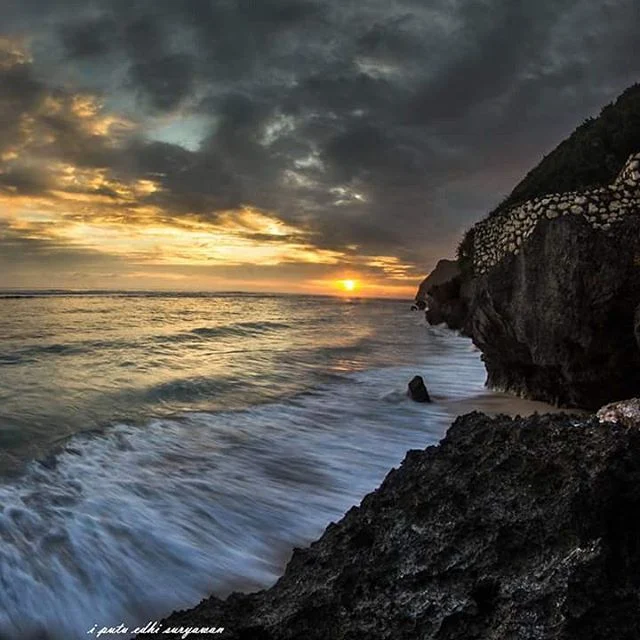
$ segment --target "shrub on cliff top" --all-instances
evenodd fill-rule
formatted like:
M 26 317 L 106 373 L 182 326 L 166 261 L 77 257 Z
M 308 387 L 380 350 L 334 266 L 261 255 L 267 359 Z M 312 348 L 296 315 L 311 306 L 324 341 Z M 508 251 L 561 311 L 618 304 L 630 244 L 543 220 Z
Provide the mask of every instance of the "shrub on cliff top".
M 473 276 L 473 258 L 474 236 L 474 229 L 472 226 L 464 235 L 457 248 L 457 261 L 461 272 L 466 276 Z

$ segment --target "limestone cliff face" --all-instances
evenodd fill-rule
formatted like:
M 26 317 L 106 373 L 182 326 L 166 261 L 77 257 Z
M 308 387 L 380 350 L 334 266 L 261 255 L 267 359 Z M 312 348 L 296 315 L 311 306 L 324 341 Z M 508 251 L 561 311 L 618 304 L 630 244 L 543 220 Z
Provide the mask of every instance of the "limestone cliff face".
M 550 638 L 561 640 L 640 639 L 640 545 L 640 430 L 561 415 L 512 420 L 504 416 L 494 419 L 475 413 L 458 419 L 439 446 L 408 453 L 400 469 L 391 471 L 381 486 L 308 548 L 295 551 L 283 577 L 270 589 L 249 595 L 235 594 L 224 601 L 212 596 L 190 611 L 177 612 L 162 623 L 164 627 L 224 627 L 227 640 L 488 640 Z
M 519 252 L 511 254 L 485 273 L 474 279 L 469 322 L 475 344 L 482 350 L 490 386 L 567 406 L 595 408 L 608 402 L 640 394 L 640 351 L 634 335 L 634 313 L 640 301 L 640 216 L 632 215 L 605 230 L 593 228 L 583 216 L 571 215 L 540 222 Z

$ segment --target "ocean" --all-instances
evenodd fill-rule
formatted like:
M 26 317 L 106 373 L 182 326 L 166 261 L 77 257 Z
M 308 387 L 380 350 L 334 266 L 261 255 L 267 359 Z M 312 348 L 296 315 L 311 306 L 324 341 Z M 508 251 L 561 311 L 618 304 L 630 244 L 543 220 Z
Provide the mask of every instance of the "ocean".
M 0 298 L 0 638 L 66 640 L 86 637 L 89 628 L 125 624 L 129 629 L 194 604 L 214 591 L 217 595 L 269 586 L 278 578 L 293 547 L 308 544 L 381 482 L 389 470 L 401 462 L 407 450 L 437 443 L 456 416 L 491 396 L 500 407 L 500 397 L 484 390 L 485 372 L 478 352 L 467 339 L 441 327 L 428 327 L 422 313 L 412 312 L 408 301 L 237 294 L 101 293 L 10 293 Z M 413 403 L 406 395 L 407 382 L 417 373 L 424 377 L 434 402 L 428 405 Z

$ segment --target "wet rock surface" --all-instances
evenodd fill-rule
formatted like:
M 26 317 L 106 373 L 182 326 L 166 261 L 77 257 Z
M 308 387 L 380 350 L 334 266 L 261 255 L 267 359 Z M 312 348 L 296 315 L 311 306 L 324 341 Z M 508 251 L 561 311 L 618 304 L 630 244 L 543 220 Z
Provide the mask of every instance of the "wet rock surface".
M 471 330 L 469 320 L 469 305 L 470 301 L 469 290 L 462 277 L 459 275 L 441 284 L 432 286 L 427 295 L 426 319 L 431 325 L 445 324 L 451 329 L 459 331 L 464 335 L 471 336 Z
M 601 422 L 609 422 L 618 423 L 628 427 L 636 427 L 640 428 L 640 397 L 630 399 L 606 405 L 597 412 L 597 416 Z
M 439 446 L 408 453 L 400 469 L 392 470 L 378 489 L 364 498 L 360 506 L 352 508 L 338 524 L 331 524 L 319 540 L 306 549 L 295 551 L 282 578 L 270 589 L 247 595 L 235 594 L 223 601 L 212 596 L 190 611 L 176 612 L 162 624 L 174 626 L 225 626 L 224 637 L 230 640 L 343 639 L 513 639 L 638 640 L 640 633 L 640 429 L 558 414 L 511 420 L 503 415 L 494 419 L 475 412 L 457 419 Z

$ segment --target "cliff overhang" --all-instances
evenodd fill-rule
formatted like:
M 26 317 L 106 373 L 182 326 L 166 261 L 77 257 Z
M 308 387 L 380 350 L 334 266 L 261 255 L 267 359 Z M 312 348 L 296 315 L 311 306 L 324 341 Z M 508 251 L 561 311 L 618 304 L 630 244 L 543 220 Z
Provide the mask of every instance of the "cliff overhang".
M 434 287 L 428 302 L 427 319 L 433 323 L 445 322 L 453 329 L 463 328 L 482 352 L 490 387 L 564 406 L 594 409 L 605 403 L 640 394 L 640 160 L 640 153 L 630 156 L 617 178 L 608 186 L 543 196 L 507 209 L 474 225 L 466 244 L 467 269 L 463 269 L 460 281 Z

